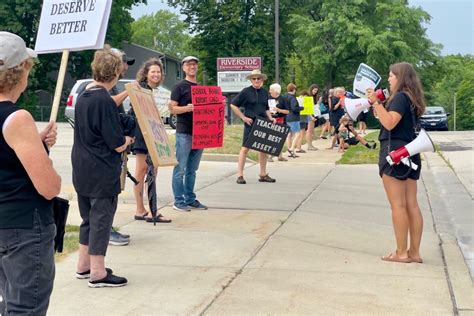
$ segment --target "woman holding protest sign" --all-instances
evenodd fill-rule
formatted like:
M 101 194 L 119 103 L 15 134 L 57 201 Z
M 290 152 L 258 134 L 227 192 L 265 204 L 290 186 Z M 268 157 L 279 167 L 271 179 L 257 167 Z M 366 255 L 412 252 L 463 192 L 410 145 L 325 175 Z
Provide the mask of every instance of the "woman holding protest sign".
M 135 220 L 144 220 L 148 222 L 153 222 L 170 223 L 171 219 L 166 218 L 161 214 L 157 213 L 156 171 L 153 166 L 142 134 L 139 126 L 137 126 L 135 136 L 135 142 L 132 146 L 132 150 L 135 156 L 136 161 L 135 178 L 138 182 L 134 187 L 134 193 L 136 204 Z M 164 79 L 164 74 L 162 62 L 159 59 L 151 58 L 142 65 L 137 74 L 137 80 L 141 87 L 147 89 L 152 90 L 157 89 Z M 147 193 L 150 209 L 150 213 L 146 211 L 143 201 L 144 183 L 147 182 Z M 132 105 L 131 114 L 135 116 Z
M 0 315 L 46 315 L 53 286 L 55 271 L 53 241 L 56 233 L 54 222 L 52 199 L 60 193 L 61 179 L 53 167 L 52 161 L 48 156 L 48 147 L 54 146 L 56 139 L 56 125 L 52 122 L 39 134 L 32 115 L 15 104 L 27 86 L 29 74 L 34 64 L 33 59 L 37 54 L 26 46 L 22 38 L 9 32 L 0 32 L 0 240 Z
M 75 117 L 74 142 L 71 157 L 73 172 L 73 183 L 77 194 L 79 209 L 82 220 L 79 238 L 79 256 L 76 275 L 77 279 L 90 279 L 88 287 L 115 287 L 127 285 L 127 279 L 112 274 L 112 270 L 105 268 L 105 257 L 109 241 L 109 236 L 120 192 L 121 154 L 133 142 L 133 138 L 124 136 L 116 104 L 108 92 L 117 82 L 122 69 L 122 58 L 107 47 L 95 52 L 92 64 L 93 82 L 79 97 L 76 104 Z
M 392 220 L 397 246 L 396 251 L 383 256 L 381 260 L 406 263 L 413 262 L 422 263 L 419 251 L 423 227 L 423 220 L 417 199 L 417 181 L 420 177 L 421 165 L 420 154 L 410 157 L 418 167 L 417 171 L 403 164 L 391 166 L 387 163 L 386 158 L 389 152 L 397 149 L 413 141 L 416 137 L 416 129 L 417 121 L 426 108 L 422 86 L 417 74 L 412 65 L 408 63 L 403 62 L 391 65 L 388 80 L 390 87 L 391 95 L 384 106 L 378 100 L 373 89 L 368 89 L 367 94 L 373 105 L 374 111 L 382 126 L 379 134 L 380 146 L 379 171 L 387 197 L 390 203 L 392 212 Z M 408 249 L 408 237 L 410 240 Z

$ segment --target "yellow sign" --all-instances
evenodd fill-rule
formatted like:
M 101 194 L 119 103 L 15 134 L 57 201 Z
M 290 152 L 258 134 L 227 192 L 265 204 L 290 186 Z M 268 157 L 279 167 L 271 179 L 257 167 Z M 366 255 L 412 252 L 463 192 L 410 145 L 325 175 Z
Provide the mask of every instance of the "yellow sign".
M 125 86 L 129 96 L 147 147 L 149 153 L 155 167 L 162 166 L 173 166 L 177 164 L 174 153 L 171 148 L 169 140 L 159 111 L 155 103 L 152 91 L 142 88 L 137 85 L 128 83 Z
M 304 108 L 300 113 L 300 115 L 312 115 L 314 114 L 314 110 L 313 97 L 309 96 L 304 96 L 306 97 L 300 97 L 299 96 L 298 101 Z

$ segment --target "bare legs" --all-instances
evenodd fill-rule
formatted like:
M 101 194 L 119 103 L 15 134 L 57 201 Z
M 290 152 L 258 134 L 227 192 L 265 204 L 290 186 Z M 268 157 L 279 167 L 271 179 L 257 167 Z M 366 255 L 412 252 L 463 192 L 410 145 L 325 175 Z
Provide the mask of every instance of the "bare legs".
M 145 154 L 136 154 L 135 159 L 136 157 L 136 164 L 135 177 L 138 182 L 138 184 L 134 186 L 134 195 L 136 203 L 136 211 L 135 215 L 139 216 L 143 216 L 147 212 L 143 202 L 144 182 L 147 169 L 146 156 Z
M 410 237 L 410 257 L 419 259 L 419 251 L 423 227 L 423 221 L 421 212 L 418 205 L 416 197 L 417 185 L 415 180 L 409 179 L 404 181 L 385 175 L 382 178 L 387 197 L 390 203 L 392 212 L 392 220 L 397 246 L 396 254 L 402 259 L 408 258 L 408 237 Z
M 105 269 L 105 256 L 95 255 L 89 255 L 88 252 L 89 247 L 86 245 L 79 244 L 79 257 L 76 271 L 84 272 L 85 271 L 90 270 L 90 278 L 92 281 L 101 279 L 106 277 L 107 273 Z
M 243 178 L 243 173 L 245 165 L 245 163 L 249 149 L 245 147 L 241 147 L 239 154 L 238 161 L 238 177 L 242 176 Z M 262 177 L 266 175 L 267 175 L 266 169 L 267 161 L 267 156 L 265 153 L 259 152 L 259 162 L 260 170 L 259 175 Z
M 308 145 L 308 149 L 310 149 L 310 150 L 315 148 L 312 143 L 314 134 L 315 124 L 315 120 L 314 122 L 311 118 L 310 121 L 308 123 L 308 127 L 306 133 L 306 141 Z

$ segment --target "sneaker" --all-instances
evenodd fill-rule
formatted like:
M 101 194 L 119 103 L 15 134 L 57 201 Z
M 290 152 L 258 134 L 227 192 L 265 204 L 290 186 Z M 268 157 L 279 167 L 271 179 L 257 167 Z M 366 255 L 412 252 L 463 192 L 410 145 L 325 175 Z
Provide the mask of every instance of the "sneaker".
M 377 143 L 373 143 L 371 146 L 371 149 L 376 149 L 377 145 Z
M 188 206 L 194 209 L 207 210 L 208 208 L 208 207 L 204 205 L 197 200 L 196 200 L 193 202 L 188 204 Z
M 76 272 L 76 278 L 79 279 L 89 279 L 90 277 L 90 270 L 86 270 L 88 271 L 80 272 L 82 273 Z M 113 273 L 112 269 L 108 268 L 105 268 L 107 274 L 111 274 Z
M 263 176 L 259 176 L 261 177 L 257 180 L 260 182 L 267 182 L 272 183 L 276 182 L 276 179 L 272 178 L 267 174 L 268 175 Z
M 183 203 L 174 203 L 173 208 L 174 209 L 178 211 L 187 212 L 189 212 L 191 210 L 189 206 L 187 204 Z
M 114 232 L 120 236 L 121 238 L 126 239 L 130 239 L 130 235 L 128 234 L 123 234 L 118 231 L 117 231 L 113 228 L 111 228 L 111 233 Z
M 91 288 L 112 287 L 118 287 L 125 286 L 128 282 L 126 278 L 116 276 L 112 274 L 108 274 L 105 278 L 93 281 L 88 281 L 88 286 Z
M 298 149 L 300 150 L 296 150 L 296 153 L 306 153 L 306 151 L 302 149 Z
M 118 232 L 112 231 L 110 234 L 109 241 L 109 245 L 118 246 L 124 246 L 129 244 L 130 240 L 125 238 L 122 238 Z
M 287 161 L 289 160 L 283 157 L 278 157 L 278 161 Z

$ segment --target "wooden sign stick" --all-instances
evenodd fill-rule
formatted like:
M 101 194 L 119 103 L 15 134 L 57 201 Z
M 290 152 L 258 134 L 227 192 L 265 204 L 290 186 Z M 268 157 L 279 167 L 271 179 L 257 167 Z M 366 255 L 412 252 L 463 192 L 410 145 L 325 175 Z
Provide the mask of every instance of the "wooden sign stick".
M 58 76 L 53 102 L 50 118 L 50 122 L 53 121 L 55 122 L 57 118 L 58 108 L 59 110 L 59 104 L 61 99 L 61 95 L 66 71 L 69 54 L 69 49 L 64 49 L 66 50 L 63 50 L 61 62 L 59 71 Z

